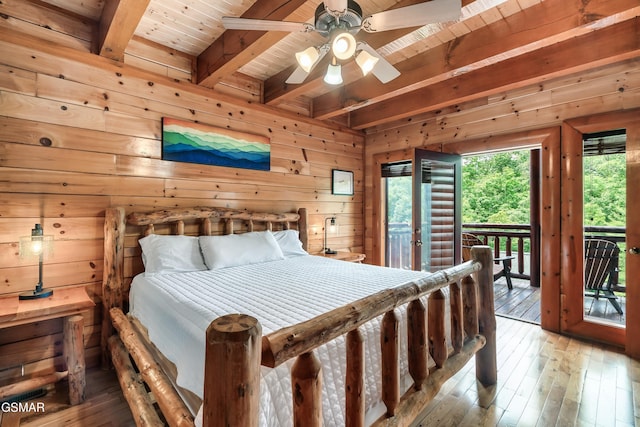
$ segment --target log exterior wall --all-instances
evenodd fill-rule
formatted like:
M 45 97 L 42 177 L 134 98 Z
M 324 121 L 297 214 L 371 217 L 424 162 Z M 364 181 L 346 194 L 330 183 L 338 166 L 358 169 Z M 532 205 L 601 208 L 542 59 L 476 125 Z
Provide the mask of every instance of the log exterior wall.
M 46 234 L 54 234 L 54 255 L 44 264 L 44 282 L 47 287 L 84 286 L 97 304 L 95 310 L 85 314 L 84 341 L 88 367 L 98 365 L 100 358 L 100 289 L 103 273 L 103 218 L 107 206 L 128 206 L 128 210 L 148 210 L 164 207 L 206 205 L 269 211 L 295 211 L 300 207 L 309 208 L 310 252 L 319 252 L 323 245 L 324 217 L 337 215 L 338 233 L 331 237 L 331 247 L 363 251 L 363 134 L 298 116 L 278 114 L 273 109 L 214 92 L 181 80 L 154 74 L 93 55 L 0 29 L 0 198 L 0 273 L 2 277 L 0 296 L 13 295 L 34 288 L 38 272 L 36 261 L 19 259 L 18 237 L 29 234 L 35 223 L 42 223 Z M 271 144 L 271 168 L 269 172 L 161 161 L 161 118 L 166 116 L 269 137 Z M 19 376 L 22 362 L 27 376 L 62 367 L 62 321 L 55 320 L 7 329 L 0 336 L 0 385 Z M 331 173 L 334 168 L 355 171 L 355 196 L 331 195 Z

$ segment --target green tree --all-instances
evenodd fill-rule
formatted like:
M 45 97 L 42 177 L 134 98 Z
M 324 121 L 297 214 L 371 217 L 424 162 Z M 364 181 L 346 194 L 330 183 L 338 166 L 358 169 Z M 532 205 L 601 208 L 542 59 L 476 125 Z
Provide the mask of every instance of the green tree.
M 387 207 L 388 211 L 388 223 L 411 223 L 412 217 L 412 179 L 409 175 L 405 177 L 398 177 L 387 179 L 388 201 Z
M 626 162 L 625 153 L 608 155 L 590 156 L 584 158 L 584 225 L 603 226 L 625 226 L 626 210 Z
M 463 223 L 501 223 L 506 224 L 529 223 L 529 151 L 515 151 L 475 156 L 465 158 L 463 162 L 462 184 L 463 188 Z
M 530 220 L 529 169 L 529 150 L 464 157 L 462 173 L 463 209 L 463 223 L 528 224 Z M 625 153 L 611 155 L 589 156 L 584 158 L 584 225 L 611 226 L 624 226 L 626 210 L 626 164 Z M 411 223 L 411 176 L 388 179 L 388 200 L 389 222 Z

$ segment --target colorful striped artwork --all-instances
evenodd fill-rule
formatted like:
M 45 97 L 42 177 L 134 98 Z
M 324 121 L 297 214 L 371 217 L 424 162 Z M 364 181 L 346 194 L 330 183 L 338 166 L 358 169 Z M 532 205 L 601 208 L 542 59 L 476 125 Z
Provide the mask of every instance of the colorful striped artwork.
M 258 170 L 270 171 L 270 141 L 268 137 L 244 133 L 211 126 L 164 117 L 162 121 L 162 159 L 166 160 Z

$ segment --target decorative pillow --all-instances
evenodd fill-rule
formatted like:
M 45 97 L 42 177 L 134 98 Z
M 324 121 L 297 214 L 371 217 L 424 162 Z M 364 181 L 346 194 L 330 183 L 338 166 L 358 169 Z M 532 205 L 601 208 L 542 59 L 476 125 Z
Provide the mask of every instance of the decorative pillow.
M 160 235 L 152 234 L 139 240 L 139 243 L 142 249 L 142 257 L 145 268 L 145 274 L 171 273 L 180 272 L 198 271 L 207 269 L 200 251 L 198 237 L 179 235 Z
M 258 263 L 284 259 L 284 256 L 272 233 L 256 232 L 249 232 L 242 234 L 236 234 L 217 236 L 200 236 L 200 245 L 207 267 L 212 270 L 242 265 Z
M 303 248 L 302 242 L 299 239 L 299 232 L 296 230 L 283 230 L 281 231 L 276 231 L 272 233 L 277 242 L 281 249 L 285 258 L 294 257 L 292 256 L 309 255 Z

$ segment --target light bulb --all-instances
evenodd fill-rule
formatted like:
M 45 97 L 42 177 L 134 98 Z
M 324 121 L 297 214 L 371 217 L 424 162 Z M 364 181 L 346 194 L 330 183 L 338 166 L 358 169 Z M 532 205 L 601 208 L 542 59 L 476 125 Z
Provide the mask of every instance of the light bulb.
M 41 239 L 35 239 L 31 241 L 31 251 L 34 255 L 38 255 L 42 252 L 43 248 L 43 243 Z
M 295 54 L 297 62 L 304 71 L 308 73 L 310 72 L 313 66 L 319 58 L 319 54 L 317 49 L 313 46 Z
M 351 34 L 347 32 L 342 32 L 335 36 L 332 43 L 332 52 L 335 58 L 342 60 L 346 60 L 354 55 L 356 48 L 356 42 L 355 37 Z
M 336 61 L 333 57 L 332 63 L 328 66 L 326 74 L 325 73 L 324 81 L 329 84 L 336 85 L 341 84 L 343 81 L 341 74 L 341 67 Z
M 365 76 L 371 71 L 378 62 L 379 58 L 372 55 L 365 51 L 361 51 L 356 57 L 355 60 L 362 72 Z

